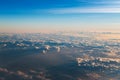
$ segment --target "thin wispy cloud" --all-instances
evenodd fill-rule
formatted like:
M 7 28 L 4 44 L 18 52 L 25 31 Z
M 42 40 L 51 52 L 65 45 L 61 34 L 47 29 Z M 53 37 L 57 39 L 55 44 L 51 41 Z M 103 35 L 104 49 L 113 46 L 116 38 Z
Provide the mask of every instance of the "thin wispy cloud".
M 83 2 L 96 4 L 120 4 L 120 0 L 98 0 L 100 1 L 96 0 L 91 0 L 93 1 L 89 0 L 83 0 Z M 82 0 L 80 0 L 80 1 L 81 1 Z
M 48 13 L 55 14 L 72 14 L 85 13 L 120 13 L 120 8 L 118 7 L 114 8 L 116 7 L 105 7 L 99 8 L 101 7 L 94 8 L 96 7 L 88 8 L 81 8 L 75 7 L 77 8 L 68 8 L 58 9 L 54 9 L 48 10 Z
M 110 0 L 104 1 L 102 0 L 98 1 L 94 0 L 90 2 L 90 0 L 81 0 L 83 1 L 80 0 L 80 2 L 83 2 L 89 4 L 87 5 L 92 5 L 90 6 L 86 6 L 82 7 L 80 6 L 74 7 L 62 8 L 50 9 L 49 8 L 48 13 L 57 14 L 72 14 L 77 13 L 75 14 L 82 13 L 120 13 L 120 0 L 116 0 L 114 1 Z
M 104 4 L 116 4 L 120 3 L 120 0 L 76 0 L 79 2 L 91 3 L 95 3 L 99 4 L 103 3 Z

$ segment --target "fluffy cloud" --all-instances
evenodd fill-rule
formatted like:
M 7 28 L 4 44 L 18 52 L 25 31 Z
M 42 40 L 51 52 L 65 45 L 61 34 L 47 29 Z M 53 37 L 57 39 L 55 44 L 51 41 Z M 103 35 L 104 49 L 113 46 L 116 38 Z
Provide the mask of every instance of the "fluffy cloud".
M 97 79 L 101 77 L 99 74 L 95 73 L 88 73 L 87 76 L 93 78 L 93 79 Z
M 2 72 L 6 74 L 7 75 L 13 75 L 14 76 L 15 75 L 25 79 L 33 80 L 34 78 L 37 79 L 35 78 L 45 80 L 49 80 L 51 79 L 47 78 L 45 73 L 43 72 L 36 71 L 31 69 L 28 73 L 25 72 L 20 70 L 16 71 L 11 71 L 5 68 L 1 68 L 0 66 L 0 72 Z M 5 77 L 0 77 L 0 80 L 5 80 Z M 30 72 L 30 73 L 29 74 L 29 72 Z M 31 75 L 31 73 L 32 73 L 32 74 Z
M 5 68 L 0 68 L 0 72 L 4 72 L 8 73 L 9 71 Z

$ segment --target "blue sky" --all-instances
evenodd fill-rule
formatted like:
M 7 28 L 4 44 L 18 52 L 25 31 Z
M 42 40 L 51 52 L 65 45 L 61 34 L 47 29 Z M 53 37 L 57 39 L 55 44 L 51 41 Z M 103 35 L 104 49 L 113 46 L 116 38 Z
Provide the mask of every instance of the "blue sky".
M 55 30 L 79 30 L 77 31 L 86 30 L 109 30 L 118 30 L 120 26 L 120 0 L 0 0 L 0 32 L 39 32 L 43 30 L 49 31 L 50 30 L 54 31 Z

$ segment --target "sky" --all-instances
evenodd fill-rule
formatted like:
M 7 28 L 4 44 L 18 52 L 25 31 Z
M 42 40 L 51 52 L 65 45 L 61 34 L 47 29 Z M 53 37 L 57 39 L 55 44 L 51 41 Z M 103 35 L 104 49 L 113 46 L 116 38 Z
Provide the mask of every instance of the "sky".
M 0 0 L 0 32 L 23 32 L 47 32 L 52 31 L 50 32 L 59 31 L 119 31 L 120 29 L 120 0 Z

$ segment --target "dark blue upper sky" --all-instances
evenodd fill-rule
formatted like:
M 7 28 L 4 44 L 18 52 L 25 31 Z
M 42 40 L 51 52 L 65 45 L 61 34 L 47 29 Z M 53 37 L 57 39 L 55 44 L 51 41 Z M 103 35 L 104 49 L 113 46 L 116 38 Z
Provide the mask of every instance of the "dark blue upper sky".
M 0 14 L 16 14 L 20 13 L 20 14 L 28 12 L 29 13 L 34 11 L 35 10 L 55 9 L 63 8 L 61 9 L 68 8 L 79 8 L 77 7 L 81 8 L 92 7 L 92 8 L 99 7 L 108 6 L 112 7 L 110 6 L 115 6 L 115 9 L 117 5 L 117 8 L 120 3 L 120 1 L 118 0 L 0 0 Z
M 82 6 L 80 7 L 85 6 L 83 7 L 87 6 L 96 5 L 94 3 L 90 3 L 97 0 L 91 0 L 91 1 L 90 0 L 1 0 L 0 3 L 0 8 L 3 9 L 40 9 L 55 8 L 59 8 L 64 7 L 62 8 L 67 7 L 73 7 Z M 88 1 L 90 1 L 88 2 L 86 1 Z

